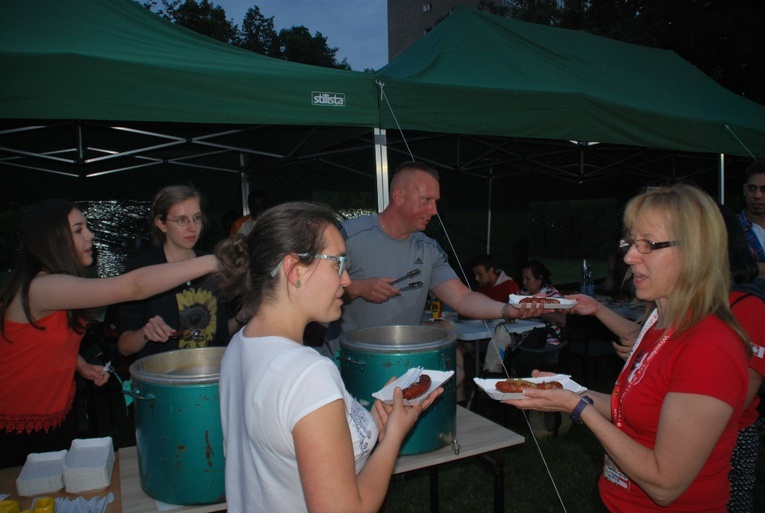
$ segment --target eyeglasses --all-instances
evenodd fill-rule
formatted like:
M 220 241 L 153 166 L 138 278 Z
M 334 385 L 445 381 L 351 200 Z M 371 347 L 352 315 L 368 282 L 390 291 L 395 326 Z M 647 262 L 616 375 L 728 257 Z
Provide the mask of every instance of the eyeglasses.
M 328 260 L 337 262 L 338 275 L 341 277 L 347 266 L 347 256 L 340 256 L 321 254 L 316 254 L 312 257 L 319 259 Z M 273 269 L 270 274 L 274 278 L 281 268 L 283 264 L 283 259 Z M 309 253 L 301 253 L 296 255 L 302 258 L 309 257 Z
M 174 218 L 169 218 L 165 217 L 165 221 L 170 221 L 176 223 L 181 227 L 185 227 L 189 225 L 189 223 L 193 221 L 195 225 L 200 225 L 205 222 L 206 217 L 202 214 L 197 214 L 190 218 L 187 216 L 181 216 Z
M 648 254 L 655 250 L 661 249 L 678 245 L 678 241 L 655 242 L 644 239 L 633 240 L 631 239 L 621 239 L 619 242 L 619 246 L 622 252 L 626 254 L 633 245 L 634 245 L 638 252 L 642 254 Z

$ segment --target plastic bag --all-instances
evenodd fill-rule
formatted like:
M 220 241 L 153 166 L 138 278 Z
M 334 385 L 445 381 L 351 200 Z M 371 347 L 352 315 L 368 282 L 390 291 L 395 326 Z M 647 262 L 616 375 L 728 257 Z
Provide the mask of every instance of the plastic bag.
M 490 373 L 501 374 L 505 374 L 503 367 L 503 362 L 508 351 L 512 352 L 516 351 L 520 344 L 519 338 L 514 334 L 509 332 L 502 322 L 496 326 L 487 348 L 487 352 L 484 361 L 483 370 Z

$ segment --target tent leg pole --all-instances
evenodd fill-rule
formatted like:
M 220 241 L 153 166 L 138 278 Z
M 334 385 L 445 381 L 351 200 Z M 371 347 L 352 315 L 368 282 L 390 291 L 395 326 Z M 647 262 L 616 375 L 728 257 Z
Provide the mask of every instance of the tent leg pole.
M 241 196 L 242 210 L 244 216 L 250 214 L 247 199 L 250 190 L 249 177 L 248 173 L 244 171 L 245 167 L 245 157 L 243 153 L 239 153 L 240 182 L 241 180 Z
M 488 182 L 488 194 L 487 203 L 488 207 L 487 218 L 487 231 L 486 254 L 491 254 L 491 240 L 492 218 L 492 200 L 493 170 L 493 166 L 490 170 L 490 174 Z
M 386 129 L 374 128 L 374 135 L 375 158 L 376 168 L 376 180 L 377 198 L 378 212 L 382 212 L 387 206 L 389 198 L 388 169 L 387 144 Z
M 719 193 L 718 200 L 720 204 L 725 204 L 725 186 L 724 182 L 725 176 L 725 155 L 720 152 L 718 160 L 718 189 Z

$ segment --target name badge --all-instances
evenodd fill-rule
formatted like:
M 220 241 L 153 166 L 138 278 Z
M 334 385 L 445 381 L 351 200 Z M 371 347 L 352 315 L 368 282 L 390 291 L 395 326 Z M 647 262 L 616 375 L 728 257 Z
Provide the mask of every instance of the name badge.
M 629 491 L 631 485 L 629 479 L 614 463 L 606 453 L 604 460 L 603 474 L 605 479 L 614 484 L 624 489 Z

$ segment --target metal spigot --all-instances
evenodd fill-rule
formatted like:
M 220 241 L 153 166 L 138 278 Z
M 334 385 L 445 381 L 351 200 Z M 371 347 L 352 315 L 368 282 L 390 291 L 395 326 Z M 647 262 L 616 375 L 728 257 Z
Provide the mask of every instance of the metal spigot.
M 461 447 L 459 443 L 454 436 L 450 431 L 449 433 L 443 433 L 439 434 L 439 440 L 440 440 L 451 446 L 455 454 L 455 455 L 459 455 Z

